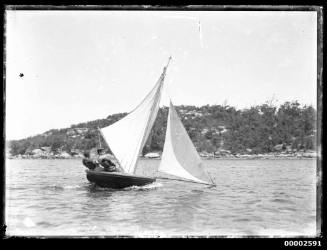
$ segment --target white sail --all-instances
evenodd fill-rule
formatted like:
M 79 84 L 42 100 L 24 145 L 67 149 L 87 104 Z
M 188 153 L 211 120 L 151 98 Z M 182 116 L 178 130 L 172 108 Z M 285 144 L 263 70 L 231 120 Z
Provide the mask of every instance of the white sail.
M 202 161 L 199 156 L 181 121 L 180 120 L 176 111 L 170 101 L 169 113 L 168 117 L 166 134 L 165 141 L 161 162 L 159 166 L 159 171 L 165 173 L 196 182 L 208 184 L 212 183 L 209 177 L 203 169 Z
M 139 155 L 148 137 L 158 112 L 162 89 L 167 65 L 155 86 L 139 105 L 125 117 L 113 124 L 107 127 L 101 129 L 102 135 L 113 153 L 126 173 L 134 173 Z

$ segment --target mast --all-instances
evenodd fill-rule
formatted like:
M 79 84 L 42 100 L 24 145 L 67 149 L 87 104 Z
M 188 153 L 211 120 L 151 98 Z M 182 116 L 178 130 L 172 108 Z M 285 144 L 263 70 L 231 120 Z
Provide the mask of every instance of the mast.
M 102 148 L 101 142 L 101 138 L 100 129 L 101 128 L 97 127 L 98 131 L 99 147 Z
M 168 60 L 167 65 L 164 67 L 163 72 L 160 77 L 161 78 L 162 78 L 160 83 L 161 85 L 156 94 L 156 99 L 161 92 L 163 85 L 166 73 L 166 71 L 170 62 L 172 58 L 171 55 Z M 138 156 L 136 161 L 135 163 L 135 167 L 133 173 L 134 174 L 136 173 L 137 165 L 139 160 L 139 156 L 143 148 L 148 136 L 144 136 L 141 143 L 141 146 L 137 155 Z M 150 117 L 155 107 L 155 104 L 157 103 L 153 103 L 150 112 Z M 145 131 L 147 131 L 150 125 L 150 120 L 149 118 L 146 126 Z M 159 106 L 159 103 L 158 104 Z

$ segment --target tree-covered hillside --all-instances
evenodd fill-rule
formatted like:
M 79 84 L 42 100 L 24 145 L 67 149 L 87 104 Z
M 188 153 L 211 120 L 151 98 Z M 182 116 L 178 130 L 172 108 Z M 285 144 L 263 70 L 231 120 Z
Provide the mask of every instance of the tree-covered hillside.
M 208 105 L 200 107 L 190 106 L 176 106 L 176 109 L 189 135 L 199 152 L 206 152 L 210 153 L 222 150 L 228 150 L 232 153 L 270 153 L 280 146 L 284 149 L 287 147 L 296 150 L 304 149 L 302 150 L 315 149 L 316 125 L 316 110 L 311 106 L 302 106 L 296 101 L 292 102 L 286 102 L 278 107 L 268 102 L 264 104 L 241 110 L 235 108 L 227 105 Z M 53 129 L 42 134 L 24 139 L 9 142 L 10 148 L 10 153 L 14 155 L 31 153 L 35 149 L 45 147 L 51 148 L 51 152 L 60 152 L 65 151 L 71 154 L 75 152 L 79 152 L 99 146 L 99 135 L 97 128 L 101 128 L 109 125 L 117 121 L 126 115 L 126 113 L 121 113 L 107 116 L 107 118 L 73 125 L 69 128 L 61 129 Z M 156 121 L 142 153 L 145 154 L 151 151 L 162 151 L 165 137 L 168 109 L 167 107 L 162 107 L 159 111 Z M 102 138 L 101 140 L 102 146 L 106 145 Z

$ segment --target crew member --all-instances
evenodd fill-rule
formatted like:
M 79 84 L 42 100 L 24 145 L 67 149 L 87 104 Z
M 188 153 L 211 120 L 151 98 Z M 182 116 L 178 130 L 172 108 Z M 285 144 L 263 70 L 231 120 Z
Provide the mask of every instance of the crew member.
M 98 156 L 98 160 L 97 160 L 100 165 L 104 167 L 104 171 L 111 172 L 122 172 L 122 169 L 113 162 L 110 155 L 105 153 L 102 147 L 97 150 Z
M 90 154 L 87 150 L 85 153 L 84 151 L 84 155 L 85 159 L 84 157 L 82 161 L 83 165 L 84 165 L 91 170 L 94 170 L 99 164 L 94 160 L 90 159 Z

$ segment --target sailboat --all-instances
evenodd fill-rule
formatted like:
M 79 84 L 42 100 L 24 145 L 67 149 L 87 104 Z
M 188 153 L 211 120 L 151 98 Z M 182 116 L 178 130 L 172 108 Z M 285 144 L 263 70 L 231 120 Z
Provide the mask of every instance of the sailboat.
M 108 126 L 100 129 L 101 134 L 123 172 L 108 172 L 102 171 L 86 170 L 87 178 L 90 182 L 94 183 L 101 187 L 105 187 L 119 189 L 134 186 L 143 186 L 155 182 L 157 178 L 177 180 L 191 182 L 213 186 L 215 185 L 210 176 L 204 169 L 204 165 L 184 127 L 171 101 L 170 102 L 165 139 L 164 148 L 158 170 L 158 173 L 164 173 L 166 177 L 151 177 L 136 175 L 137 165 L 140 158 L 140 154 L 146 142 L 154 123 L 159 109 L 159 105 L 166 73 L 171 58 L 170 56 L 168 62 L 154 87 L 146 96 L 139 105 L 123 118 Z

